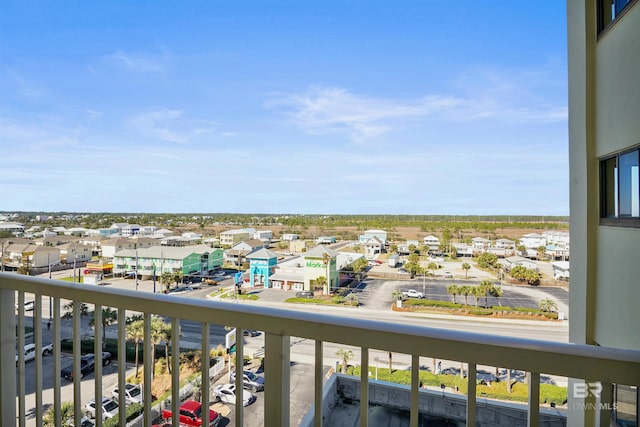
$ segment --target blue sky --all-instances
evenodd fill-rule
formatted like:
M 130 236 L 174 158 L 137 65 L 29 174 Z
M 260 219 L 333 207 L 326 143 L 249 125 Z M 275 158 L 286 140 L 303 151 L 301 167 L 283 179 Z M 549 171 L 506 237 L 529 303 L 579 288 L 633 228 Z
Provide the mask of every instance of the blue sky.
M 4 191 L 0 210 L 147 212 L 335 213 L 568 215 L 567 71 L 565 2 L 461 1 L 119 1 L 4 1 L 0 20 L 0 187 Z

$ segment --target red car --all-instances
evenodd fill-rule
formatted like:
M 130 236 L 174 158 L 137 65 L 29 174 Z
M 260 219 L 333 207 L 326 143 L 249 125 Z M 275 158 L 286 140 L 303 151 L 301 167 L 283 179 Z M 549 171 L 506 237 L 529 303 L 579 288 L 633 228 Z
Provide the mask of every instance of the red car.
M 201 417 L 202 413 L 202 404 L 194 400 L 187 400 L 179 408 L 179 423 L 188 426 L 200 427 L 204 424 Z M 216 427 L 219 425 L 221 417 L 219 413 L 210 409 L 209 411 L 210 427 Z M 162 418 L 167 419 L 172 417 L 172 413 L 171 410 L 164 409 L 162 412 Z

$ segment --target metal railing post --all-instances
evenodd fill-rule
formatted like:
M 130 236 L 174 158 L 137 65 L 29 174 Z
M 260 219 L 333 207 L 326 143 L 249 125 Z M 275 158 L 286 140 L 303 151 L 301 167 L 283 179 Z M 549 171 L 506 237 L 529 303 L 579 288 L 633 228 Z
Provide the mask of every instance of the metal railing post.
M 540 392 L 540 373 L 527 372 L 528 382 L 528 427 L 538 427 L 539 425 Z
M 477 368 L 475 364 L 469 362 L 468 366 L 467 385 L 468 385 L 467 400 L 466 423 L 467 426 L 475 426 L 476 420 L 476 388 Z
M 323 383 L 324 385 L 323 376 L 323 341 L 315 340 L 315 353 L 314 376 L 314 427 L 322 427 L 323 421 Z
M 369 348 L 361 348 L 361 372 L 360 379 L 361 383 L 360 386 L 360 425 L 363 427 L 367 427 L 368 423 L 369 392 L 368 374 L 369 362 Z
M 412 354 L 411 375 L 411 385 L 410 389 L 411 394 L 410 399 L 410 427 L 418 427 L 419 417 L 419 394 L 420 390 L 419 369 L 420 368 L 419 361 L 419 355 Z
M 289 409 L 290 395 L 290 337 L 271 333 L 265 333 L 265 361 L 264 424 L 267 426 L 275 426 L 288 427 L 290 423 Z
M 7 289 L 0 289 L 0 338 L 0 365 L 3 369 L 0 369 L 0 425 L 16 425 L 16 403 L 15 399 L 16 383 L 16 372 L 13 368 L 15 365 L 15 336 L 16 332 L 15 301 L 15 291 Z M 21 392 L 24 396 L 24 387 Z M 19 332 L 20 336 L 24 335 Z

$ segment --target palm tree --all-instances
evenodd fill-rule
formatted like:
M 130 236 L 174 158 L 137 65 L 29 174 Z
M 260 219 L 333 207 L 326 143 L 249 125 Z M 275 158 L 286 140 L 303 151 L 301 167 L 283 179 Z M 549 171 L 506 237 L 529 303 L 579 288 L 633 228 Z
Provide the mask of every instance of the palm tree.
M 165 356 L 167 368 L 167 372 L 171 374 L 171 367 L 169 357 L 169 346 L 172 340 L 172 325 L 168 322 L 163 324 L 164 325 L 161 331 L 161 340 L 164 341 L 165 349 Z
M 63 319 L 68 320 L 72 318 L 74 314 L 74 303 L 75 302 L 71 301 L 64 305 L 63 304 L 63 309 L 67 310 L 66 311 L 62 316 Z M 83 317 L 88 315 L 88 307 L 86 303 L 81 303 L 80 306 L 80 311 L 79 316 Z
M 469 263 L 463 262 L 465 263 L 462 263 L 461 267 L 465 272 L 465 280 L 468 276 L 468 270 L 470 270 L 471 266 Z
M 494 286 L 491 291 L 491 295 L 496 298 L 496 299 L 498 303 L 500 307 L 501 305 L 500 297 L 502 297 L 504 292 L 502 288 L 503 287 Z
M 451 295 L 453 296 L 453 302 L 455 305 L 456 301 L 456 295 L 460 293 L 460 288 L 456 285 L 451 285 L 447 287 L 447 292 Z
M 540 309 L 546 312 L 552 312 L 556 310 L 557 310 L 557 305 L 554 300 L 550 298 L 547 298 L 540 301 L 539 306 Z
M 394 301 L 401 300 L 403 295 L 401 290 L 397 289 L 392 292 L 392 298 Z
M 114 310 L 108 307 L 102 308 L 102 321 L 101 321 L 103 329 L 102 330 L 102 337 L 103 349 L 106 344 L 106 327 L 114 324 L 117 320 L 117 311 Z M 94 327 L 95 325 L 95 312 L 94 317 L 89 321 L 89 326 Z
M 164 285 L 165 289 L 165 293 L 168 293 L 170 289 L 171 284 L 173 281 L 173 274 L 169 272 L 164 272 L 160 277 L 160 282 Z
M 72 425 L 74 421 L 74 406 L 73 402 L 67 401 L 66 402 L 62 402 L 59 417 L 55 410 L 55 406 L 50 406 L 44 414 L 43 417 L 43 423 L 44 427 L 54 427 L 56 420 L 61 420 L 61 425 L 66 426 Z
M 152 377 L 154 376 L 155 366 L 155 349 L 157 344 L 163 339 L 164 331 L 166 327 L 166 322 L 159 318 L 153 317 L 151 323 L 151 335 L 149 339 L 151 343 L 151 352 L 152 350 L 151 358 L 153 370 L 152 371 Z
M 540 260 L 544 258 L 546 254 L 546 247 L 544 246 L 539 246 L 537 249 L 537 256 L 538 260 Z
M 488 280 L 484 280 L 480 283 L 479 288 L 479 292 L 481 296 L 484 296 L 485 300 L 485 307 L 488 307 L 488 295 L 491 293 L 494 286 L 492 282 Z
M 434 262 L 429 262 L 426 269 L 431 270 L 433 276 L 434 274 L 435 276 L 435 270 L 438 269 L 438 264 L 437 264 Z
M 135 345 L 135 366 L 136 378 L 138 374 L 139 358 L 139 344 L 143 341 L 144 337 L 144 320 L 136 320 L 126 325 L 126 339 L 134 341 Z
M 459 288 L 459 293 L 465 297 L 465 305 L 468 305 L 468 296 L 471 295 L 472 290 L 470 286 L 468 286 L 464 285 Z
M 182 270 L 177 270 L 177 271 L 173 273 L 173 279 L 175 282 L 177 287 L 181 283 L 184 277 L 184 274 Z
M 473 286 L 469 288 L 471 288 L 470 295 L 474 297 L 475 301 L 475 306 L 478 307 L 479 299 L 483 296 L 484 290 L 479 286 Z
M 327 278 L 324 276 L 320 276 L 315 279 L 315 287 L 317 288 L 321 288 L 323 291 L 324 294 L 325 290 L 327 283 Z
M 336 355 L 342 359 L 342 368 L 341 372 L 346 374 L 347 370 L 347 366 L 350 359 L 354 357 L 354 353 L 350 350 L 339 349 L 336 353 Z

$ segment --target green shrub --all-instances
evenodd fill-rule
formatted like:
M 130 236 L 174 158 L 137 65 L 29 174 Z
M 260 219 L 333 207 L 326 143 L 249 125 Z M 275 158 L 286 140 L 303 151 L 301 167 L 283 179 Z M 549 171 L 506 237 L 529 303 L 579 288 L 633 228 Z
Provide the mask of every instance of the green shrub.
M 136 403 L 130 403 L 132 404 L 127 404 L 126 409 L 126 420 L 127 422 L 131 421 L 140 415 L 143 411 L 143 405 Z M 118 417 L 113 417 L 102 422 L 103 427 L 117 427 L 119 421 Z M 119 406 L 120 410 L 122 410 L 122 406 Z
M 507 382 L 492 382 L 488 384 L 478 384 L 476 388 L 478 396 L 510 401 L 528 402 L 528 385 L 517 381 L 512 381 L 511 393 L 507 393 Z M 436 375 L 429 371 L 420 370 L 419 375 L 419 380 L 424 386 L 440 387 L 443 383 L 447 388 L 456 389 L 462 394 L 466 394 L 468 389 L 467 384 L 467 378 L 462 378 L 458 375 L 444 374 Z M 567 388 L 550 384 L 540 384 L 540 403 L 562 405 L 567 402 Z M 406 385 L 411 385 L 411 370 L 395 370 L 390 373 L 387 368 L 377 368 L 377 380 Z M 359 377 L 361 372 L 361 366 L 348 366 L 347 374 Z M 369 366 L 370 378 L 376 378 L 376 368 Z

